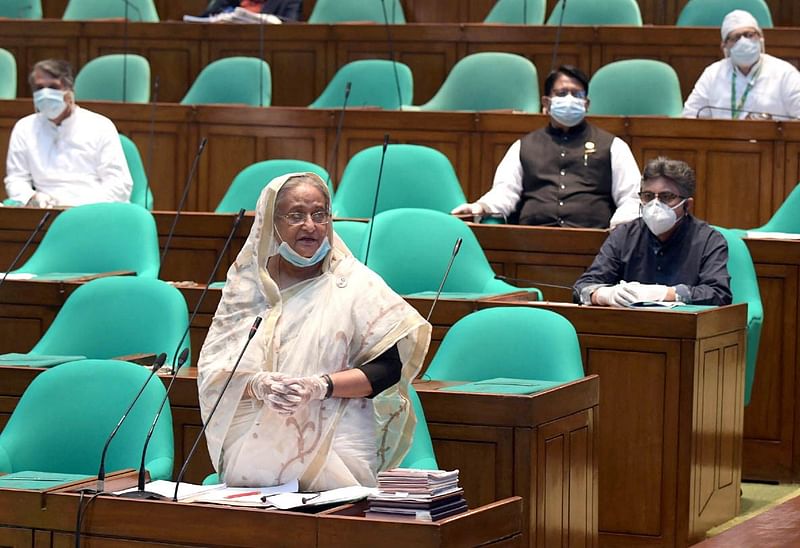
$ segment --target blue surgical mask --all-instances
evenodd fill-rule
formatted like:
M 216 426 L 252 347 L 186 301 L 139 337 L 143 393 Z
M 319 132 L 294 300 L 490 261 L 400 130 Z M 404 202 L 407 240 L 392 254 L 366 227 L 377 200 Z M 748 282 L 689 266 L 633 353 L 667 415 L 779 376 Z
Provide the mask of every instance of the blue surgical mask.
M 287 261 L 297 267 L 304 268 L 316 265 L 323 260 L 331 248 L 327 235 L 312 257 L 304 257 L 291 248 L 284 240 L 278 248 L 279 255 Z
M 555 121 L 564 126 L 569 127 L 573 127 L 582 122 L 586 114 L 586 100 L 577 98 L 569 94 L 563 97 L 555 96 L 550 98 L 549 114 Z
M 51 120 L 55 119 L 64 112 L 66 105 L 64 97 L 64 91 L 48 88 L 43 88 L 33 92 L 33 100 L 36 111 L 42 114 L 47 118 Z

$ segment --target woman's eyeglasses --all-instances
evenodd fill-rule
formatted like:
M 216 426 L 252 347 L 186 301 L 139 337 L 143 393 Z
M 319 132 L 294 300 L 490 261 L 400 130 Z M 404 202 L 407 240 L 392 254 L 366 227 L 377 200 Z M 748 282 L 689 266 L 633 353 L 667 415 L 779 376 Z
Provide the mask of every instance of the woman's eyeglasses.
M 307 217 L 310 217 L 313 223 L 319 225 L 324 225 L 329 223 L 330 219 L 330 212 L 323 210 L 319 210 L 311 213 L 301 212 L 291 212 L 286 214 L 278 215 L 278 217 L 282 218 L 291 226 L 301 225 L 301 224 L 305 223 Z

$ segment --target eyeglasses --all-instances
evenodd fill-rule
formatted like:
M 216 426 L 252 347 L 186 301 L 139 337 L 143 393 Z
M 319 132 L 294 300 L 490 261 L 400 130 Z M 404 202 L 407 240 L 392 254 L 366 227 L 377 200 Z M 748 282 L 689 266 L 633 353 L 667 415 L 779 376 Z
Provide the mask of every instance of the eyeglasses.
M 586 99 L 587 95 L 586 91 L 582 90 L 572 90 L 565 89 L 561 90 L 556 90 L 552 91 L 552 96 L 559 97 L 565 97 L 571 95 L 576 98 L 581 99 Z
M 649 191 L 642 191 L 638 193 L 642 203 L 650 203 L 653 199 L 658 198 L 661 203 L 669 204 L 673 203 L 679 199 L 686 199 L 686 197 L 678 195 L 674 193 L 668 191 L 662 192 L 657 193 Z
M 760 34 L 756 31 L 746 31 L 739 33 L 730 33 L 726 40 L 726 43 L 733 44 L 737 42 L 740 38 L 744 37 L 750 39 L 760 38 Z
M 290 212 L 286 214 L 278 215 L 276 216 L 284 219 L 291 226 L 295 226 L 304 224 L 307 218 L 310 217 L 313 223 L 319 225 L 324 225 L 329 223 L 330 219 L 330 213 L 325 210 L 318 210 L 311 213 L 301 212 Z

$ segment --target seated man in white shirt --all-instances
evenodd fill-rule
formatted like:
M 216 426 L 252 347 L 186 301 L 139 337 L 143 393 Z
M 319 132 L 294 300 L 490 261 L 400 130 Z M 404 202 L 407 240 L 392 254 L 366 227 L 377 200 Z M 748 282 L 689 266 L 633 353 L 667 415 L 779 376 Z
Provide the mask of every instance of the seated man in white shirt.
M 27 116 L 17 122 L 11 133 L 7 158 L 5 186 L 9 198 L 22 204 L 33 207 L 73 206 L 99 202 L 128 202 L 131 196 L 132 180 L 115 126 L 108 118 L 81 108 L 74 101 L 72 68 L 65 60 L 44 60 L 36 64 L 29 77 L 36 113 Z
M 574 66 L 564 65 L 551 72 L 544 83 L 543 111 L 551 117 L 547 127 L 534 131 L 512 144 L 496 170 L 492 188 L 475 203 L 461 205 L 453 210 L 453 214 L 470 214 L 477 218 L 488 215 L 502 216 L 514 224 L 566 227 L 607 228 L 638 217 L 640 171 L 630 149 L 623 140 L 583 120 L 589 106 L 588 91 L 589 81 L 585 74 Z
M 756 19 L 748 11 L 734 10 L 725 16 L 721 28 L 723 59 L 716 62 L 706 68 L 696 83 L 684 106 L 683 116 L 693 118 L 760 119 L 791 120 L 800 118 L 800 71 L 790 63 L 765 53 L 763 34 Z

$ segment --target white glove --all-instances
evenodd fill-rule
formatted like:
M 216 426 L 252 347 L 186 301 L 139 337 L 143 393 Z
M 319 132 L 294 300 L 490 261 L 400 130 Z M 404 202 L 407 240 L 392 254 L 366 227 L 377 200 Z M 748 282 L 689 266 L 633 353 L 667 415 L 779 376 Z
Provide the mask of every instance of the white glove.
M 290 378 L 290 377 L 282 373 L 274 372 L 260 372 L 253 375 L 248 384 L 250 393 L 256 398 L 263 401 L 268 401 L 268 397 L 277 391 L 284 392 L 288 390 L 285 386 L 284 382 Z
M 271 408 L 280 414 L 292 414 L 301 406 L 305 405 L 311 401 L 324 399 L 328 388 L 328 382 L 320 375 L 295 378 L 287 378 L 282 380 L 267 398 L 267 400 Z
M 628 286 L 636 296 L 636 302 L 661 302 L 665 300 L 668 292 L 668 286 L 657 284 L 641 284 L 637 282 L 632 282 L 628 284 Z
M 637 301 L 637 297 L 633 290 L 627 282 L 623 281 L 616 285 L 600 287 L 593 294 L 595 304 L 603 306 L 626 307 Z
M 33 207 L 46 208 L 51 208 L 59 204 L 58 203 L 57 200 L 48 194 L 44 193 L 45 192 L 36 191 L 30 199 L 26 205 Z
M 452 215 L 473 215 L 473 222 L 478 223 L 487 212 L 483 205 L 480 203 L 477 202 L 473 203 L 466 203 L 454 208 L 451 212 Z

